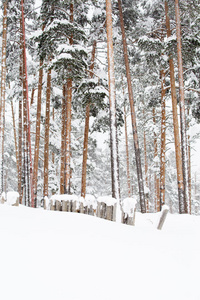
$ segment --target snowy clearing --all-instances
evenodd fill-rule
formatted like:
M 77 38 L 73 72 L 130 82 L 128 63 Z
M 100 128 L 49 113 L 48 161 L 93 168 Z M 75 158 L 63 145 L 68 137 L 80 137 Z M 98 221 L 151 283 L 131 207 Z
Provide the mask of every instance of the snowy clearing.
M 199 278 L 200 262 L 199 258 L 200 248 L 200 217 L 185 215 L 168 215 L 162 231 L 156 229 L 157 224 L 160 214 L 144 214 L 136 213 L 136 226 L 134 227 L 113 222 L 82 214 L 42 210 L 23 207 L 13 207 L 5 204 L 0 206 L 0 280 L 1 284 L 0 293 L 0 300 L 11 300 L 88 300 L 148 299 L 157 300 L 200 300 Z

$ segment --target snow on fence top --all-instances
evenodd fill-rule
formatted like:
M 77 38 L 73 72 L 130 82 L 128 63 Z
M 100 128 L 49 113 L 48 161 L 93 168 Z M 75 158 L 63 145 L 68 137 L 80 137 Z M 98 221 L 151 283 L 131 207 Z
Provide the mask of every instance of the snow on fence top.
M 60 201 L 78 201 L 78 196 L 74 195 L 63 194 L 59 195 L 55 195 L 51 196 L 51 200 L 53 203 L 54 206 L 56 201 L 62 202 Z
M 97 205 L 97 201 L 95 197 L 93 195 L 87 194 L 86 194 L 85 198 L 81 197 L 80 196 L 79 201 L 81 204 L 82 202 L 84 207 L 89 206 L 93 206 L 94 209 L 96 209 Z
M 129 217 L 133 217 L 134 215 L 135 205 L 136 207 L 137 202 L 136 198 L 132 197 L 133 198 L 125 198 L 122 202 L 122 208 L 123 212 L 129 216 Z
M 7 195 L 7 204 L 11 205 L 16 204 L 18 199 L 19 199 L 19 193 L 17 192 L 11 191 L 13 192 L 8 192 Z
M 103 196 L 99 197 L 96 199 L 93 195 L 87 194 L 86 194 L 85 198 L 74 195 L 60 194 L 62 195 L 54 195 L 50 198 L 52 205 L 55 205 L 56 201 L 60 201 L 58 202 L 65 201 L 71 201 L 75 202 L 76 201 L 78 205 L 81 203 L 82 203 L 84 207 L 91 206 L 95 209 L 97 208 L 97 202 L 99 203 L 103 202 L 104 203 L 108 206 L 113 206 L 117 203 L 117 199 L 114 198 L 110 196 Z M 48 200 L 47 198 L 46 201 Z
M 117 203 L 117 199 L 110 196 L 102 196 L 97 198 L 97 202 L 101 203 L 102 202 L 106 204 L 108 206 L 113 206 Z

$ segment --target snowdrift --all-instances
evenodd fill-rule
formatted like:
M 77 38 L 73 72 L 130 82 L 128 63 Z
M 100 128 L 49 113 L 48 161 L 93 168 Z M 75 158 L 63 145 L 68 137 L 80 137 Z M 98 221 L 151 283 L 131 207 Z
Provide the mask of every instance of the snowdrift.
M 0 299 L 5 300 L 82 300 L 119 300 L 123 299 L 182 300 L 200 300 L 199 279 L 198 273 L 200 268 L 199 254 L 200 250 L 200 217 L 185 215 L 168 215 L 162 231 L 158 231 L 156 228 L 160 214 L 144 214 L 136 213 L 136 227 L 129 226 L 82 214 L 34 209 L 21 206 L 17 207 L 5 205 L 0 205 L 0 288 Z

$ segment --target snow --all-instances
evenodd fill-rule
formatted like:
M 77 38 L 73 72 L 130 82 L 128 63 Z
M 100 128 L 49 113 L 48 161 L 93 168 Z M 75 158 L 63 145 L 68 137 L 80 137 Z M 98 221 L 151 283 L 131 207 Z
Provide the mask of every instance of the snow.
M 137 202 L 136 198 L 132 197 L 133 198 L 129 197 L 131 198 L 125 198 L 122 202 L 122 206 L 123 212 L 129 216 L 129 217 L 133 217 L 134 215 L 135 205 L 136 207 Z
M 7 204 L 10 205 L 16 204 L 17 200 L 18 198 L 19 200 L 19 194 L 20 193 L 16 192 L 12 191 L 14 192 L 8 192 L 7 195 Z
M 88 206 L 88 207 L 92 206 L 94 210 L 95 209 L 97 208 L 97 201 L 96 199 L 93 195 L 87 194 L 86 193 L 85 198 L 81 197 L 80 196 L 79 201 L 81 204 L 82 202 L 84 207 Z
M 1 285 L 0 298 L 6 300 L 40 300 L 44 299 L 53 300 L 93 300 L 95 295 L 95 300 L 117 300 L 133 298 L 139 300 L 189 300 L 200 300 L 199 279 L 196 275 L 200 267 L 199 255 L 200 251 L 199 235 L 200 231 L 200 217 L 185 215 L 168 215 L 162 231 L 156 230 L 157 214 L 144 214 L 136 213 L 136 227 L 128 226 L 81 214 L 63 212 L 49 211 L 24 207 L 13 207 L 5 204 L 0 206 L 0 237 L 1 241 L 0 254 L 0 279 Z
M 145 184 L 144 189 L 144 193 L 147 194 L 151 191 L 149 189 Z
M 114 198 L 110 196 L 102 196 L 97 198 L 97 202 L 102 203 L 100 202 L 104 202 L 107 206 L 112 206 L 116 204 L 117 203 L 117 199 Z
M 55 202 L 56 200 L 61 202 L 62 201 L 76 201 L 78 200 L 78 196 L 74 195 L 63 194 L 59 195 L 55 195 L 51 196 L 51 199 L 54 206 L 55 204 Z
M 200 262 L 199 258 L 200 248 L 199 236 L 200 232 L 200 218 L 188 215 L 168 215 L 162 231 L 156 230 L 158 214 L 144 214 L 136 213 L 136 227 L 128 226 L 81 214 L 33 209 L 22 206 L 14 207 L 5 204 L 0 206 L 0 238 L 1 242 L 0 253 L 0 280 L 1 284 L 0 299 L 7 300 L 41 300 L 45 299 L 52 300 L 94 300 L 119 300 L 124 299 L 151 300 L 200 300 L 199 279 L 196 275 L 200 268 Z

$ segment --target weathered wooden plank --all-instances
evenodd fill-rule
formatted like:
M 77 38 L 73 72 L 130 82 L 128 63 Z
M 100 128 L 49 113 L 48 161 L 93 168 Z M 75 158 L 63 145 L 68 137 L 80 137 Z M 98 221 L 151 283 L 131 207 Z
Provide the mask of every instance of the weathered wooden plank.
M 162 211 L 161 217 L 160 218 L 159 223 L 157 227 L 158 230 L 161 230 L 166 219 L 167 215 L 169 211 L 169 209 L 166 205 L 165 207 Z
M 62 206 L 61 208 L 61 202 L 57 200 L 55 202 L 55 210 L 57 211 L 61 211 Z
M 106 206 L 106 219 L 111 221 L 112 219 L 112 207 L 114 206 Z
M 72 212 L 76 212 L 76 201 L 73 201 L 72 199 L 71 204 L 71 210 Z
M 50 204 L 50 210 L 54 210 L 53 211 L 55 210 L 55 205 L 51 199 Z
M 67 209 L 67 201 L 64 201 L 63 199 L 62 204 L 62 211 L 65 211 L 66 213 Z

